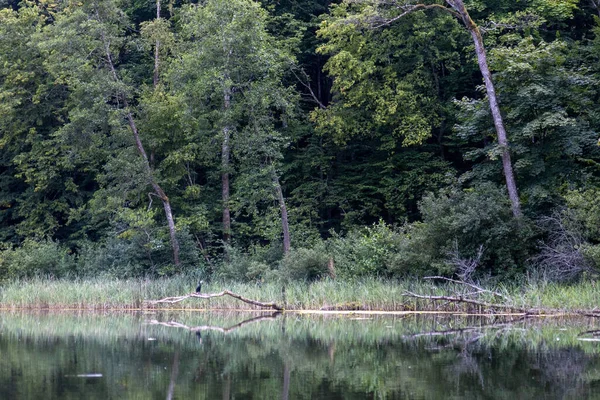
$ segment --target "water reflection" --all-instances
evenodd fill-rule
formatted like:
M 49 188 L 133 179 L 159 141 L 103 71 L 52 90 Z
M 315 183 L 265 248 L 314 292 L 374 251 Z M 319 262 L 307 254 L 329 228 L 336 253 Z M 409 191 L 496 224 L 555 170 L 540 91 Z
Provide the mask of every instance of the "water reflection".
M 0 399 L 370 399 L 475 399 L 594 398 L 600 396 L 599 327 L 595 320 L 549 320 L 510 318 L 482 318 L 447 316 L 360 317 L 336 316 L 313 317 L 285 314 L 188 314 L 141 315 L 0 314 Z

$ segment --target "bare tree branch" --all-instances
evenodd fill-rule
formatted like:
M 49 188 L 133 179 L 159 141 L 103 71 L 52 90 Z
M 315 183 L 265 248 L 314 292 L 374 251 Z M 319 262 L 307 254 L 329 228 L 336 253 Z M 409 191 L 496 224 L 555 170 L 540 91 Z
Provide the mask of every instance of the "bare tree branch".
M 292 67 L 291 71 L 300 84 L 308 90 L 310 97 L 321 109 L 326 109 L 326 106 L 322 103 L 318 97 L 314 92 L 310 84 L 310 78 L 303 69 L 298 69 L 298 70 L 302 76 L 298 76 Z
M 145 302 L 149 304 L 158 304 L 162 303 L 171 304 L 178 303 L 187 299 L 192 298 L 196 298 L 207 299 L 228 296 L 235 298 L 243 302 L 261 307 L 267 308 L 271 308 L 279 311 L 283 311 L 283 307 L 279 306 L 274 302 L 262 302 L 246 298 L 238 294 L 236 294 L 228 290 L 223 291 L 218 293 L 208 294 L 204 294 L 192 293 L 187 295 L 171 297 L 164 298 L 160 300 L 146 300 Z
M 371 28 L 377 29 L 390 24 L 402 18 L 411 13 L 422 10 L 435 9 L 440 9 L 451 14 L 456 17 L 460 19 L 461 18 L 460 14 L 455 11 L 444 6 L 439 4 L 428 4 L 430 5 L 422 4 L 413 5 L 397 6 L 404 11 L 402 13 L 383 22 L 377 25 L 372 25 Z
M 477 290 L 477 294 L 482 293 L 489 293 L 502 298 L 508 301 L 510 299 L 509 298 L 497 292 L 491 291 L 480 287 L 472 283 L 465 282 L 460 280 L 457 280 L 440 276 L 428 276 L 430 277 L 425 277 L 422 279 L 435 280 L 443 280 L 454 283 L 465 285 L 473 288 Z

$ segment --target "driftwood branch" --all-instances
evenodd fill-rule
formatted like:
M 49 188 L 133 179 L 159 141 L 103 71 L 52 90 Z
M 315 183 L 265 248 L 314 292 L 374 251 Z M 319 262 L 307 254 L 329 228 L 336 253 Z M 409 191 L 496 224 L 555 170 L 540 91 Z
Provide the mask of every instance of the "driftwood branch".
M 238 294 L 232 292 L 228 290 L 223 291 L 218 293 L 207 294 L 203 294 L 193 293 L 181 296 L 171 297 L 164 298 L 159 300 L 151 300 L 145 301 L 149 304 L 158 304 L 162 303 L 171 304 L 178 303 L 187 299 L 192 298 L 196 298 L 207 299 L 228 296 L 232 297 L 246 303 L 265 308 L 270 308 L 278 311 L 282 311 L 285 309 L 274 302 L 262 302 L 246 298 Z

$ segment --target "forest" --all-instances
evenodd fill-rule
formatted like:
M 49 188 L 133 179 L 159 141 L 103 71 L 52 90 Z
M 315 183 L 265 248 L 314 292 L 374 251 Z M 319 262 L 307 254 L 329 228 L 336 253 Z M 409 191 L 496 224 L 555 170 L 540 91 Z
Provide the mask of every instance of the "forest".
M 155 278 L 182 275 L 236 281 L 398 279 L 437 275 L 469 281 L 509 282 L 531 275 L 554 281 L 593 279 L 600 270 L 600 0 L 0 0 L 0 281 L 47 277 Z

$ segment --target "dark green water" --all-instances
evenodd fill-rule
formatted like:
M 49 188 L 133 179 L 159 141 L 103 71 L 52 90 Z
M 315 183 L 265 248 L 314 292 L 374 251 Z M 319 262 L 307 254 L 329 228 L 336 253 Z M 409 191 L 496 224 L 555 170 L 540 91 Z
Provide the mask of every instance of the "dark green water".
M 257 314 L 107 314 L 5 314 L 0 314 L 0 399 L 511 399 L 571 399 L 600 398 L 600 345 L 594 333 L 584 333 L 600 328 L 595 320 L 533 320 L 517 321 L 506 319 L 422 316 L 353 318 L 346 316 L 308 317 L 292 315 L 262 318 Z M 172 327 L 160 324 L 171 321 Z

